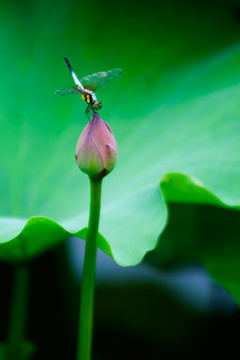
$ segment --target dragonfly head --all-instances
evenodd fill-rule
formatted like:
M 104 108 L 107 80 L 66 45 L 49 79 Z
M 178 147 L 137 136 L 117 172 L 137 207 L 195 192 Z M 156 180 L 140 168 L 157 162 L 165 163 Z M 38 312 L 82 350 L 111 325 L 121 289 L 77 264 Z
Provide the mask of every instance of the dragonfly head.
M 102 103 L 99 101 L 95 101 L 93 104 L 93 106 L 94 110 L 98 110 L 102 108 Z

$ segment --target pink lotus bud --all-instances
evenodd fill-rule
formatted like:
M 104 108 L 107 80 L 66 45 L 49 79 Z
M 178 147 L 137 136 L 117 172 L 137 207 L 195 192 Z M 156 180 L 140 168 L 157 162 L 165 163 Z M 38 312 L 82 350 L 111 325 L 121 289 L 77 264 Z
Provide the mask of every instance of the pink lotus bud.
M 108 174 L 114 167 L 117 159 L 117 145 L 114 137 L 108 124 L 102 120 L 99 116 L 97 112 L 95 112 L 91 120 L 84 129 L 79 138 L 77 144 L 75 157 L 78 165 L 81 170 L 92 178 L 101 178 Z

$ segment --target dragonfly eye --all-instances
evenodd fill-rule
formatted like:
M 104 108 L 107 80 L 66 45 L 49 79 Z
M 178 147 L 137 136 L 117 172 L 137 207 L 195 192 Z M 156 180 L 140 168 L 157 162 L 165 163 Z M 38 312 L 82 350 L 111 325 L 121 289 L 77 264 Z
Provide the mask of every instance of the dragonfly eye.
M 95 101 L 93 106 L 95 110 L 98 110 L 102 108 L 102 105 L 100 101 Z

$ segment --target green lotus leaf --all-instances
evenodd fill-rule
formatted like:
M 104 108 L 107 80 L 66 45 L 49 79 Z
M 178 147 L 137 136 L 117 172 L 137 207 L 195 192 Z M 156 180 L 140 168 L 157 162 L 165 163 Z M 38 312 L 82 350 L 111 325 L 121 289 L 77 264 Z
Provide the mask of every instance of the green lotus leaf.
M 78 170 L 74 160 L 75 148 L 78 138 L 87 121 L 84 114 L 85 106 L 80 96 L 58 97 L 53 95 L 54 90 L 66 85 L 72 86 L 72 79 L 62 58 L 63 53 L 68 56 L 76 73 L 81 77 L 95 72 L 120 67 L 124 73 L 96 93 L 103 105 L 99 114 L 111 127 L 118 144 L 118 162 L 115 169 L 104 181 L 99 240 L 99 247 L 111 255 L 119 265 L 134 265 L 141 261 L 146 252 L 154 248 L 167 222 L 166 200 L 188 202 L 196 201 L 231 207 L 240 206 L 240 154 L 239 150 L 240 116 L 240 46 L 237 42 L 240 34 L 240 29 L 232 11 L 235 7 L 231 1 L 227 4 L 201 3 L 198 16 L 205 21 L 196 21 L 195 7 L 173 1 L 165 4 L 144 4 L 124 2 L 115 10 L 113 4 L 107 1 L 98 6 L 96 1 L 83 5 L 78 2 L 24 2 L 24 6 L 15 1 L 0 5 L 0 46 L 1 56 L 0 76 L 1 80 L 0 93 L 0 185 L 1 191 L 0 214 L 0 259 L 9 261 L 34 257 L 72 234 L 85 238 L 88 218 L 89 196 L 88 178 Z M 232 15 L 226 18 L 226 7 Z
M 169 224 L 162 235 L 157 247 L 144 258 L 146 262 L 157 268 L 163 269 L 167 269 L 186 264 L 191 264 L 202 263 L 205 267 L 212 278 L 217 282 L 225 287 L 234 297 L 236 301 L 240 304 L 240 288 L 239 284 L 240 256 L 240 244 L 239 240 L 240 218 L 239 210 L 211 205 L 197 204 L 169 203 L 169 209 L 170 213 Z

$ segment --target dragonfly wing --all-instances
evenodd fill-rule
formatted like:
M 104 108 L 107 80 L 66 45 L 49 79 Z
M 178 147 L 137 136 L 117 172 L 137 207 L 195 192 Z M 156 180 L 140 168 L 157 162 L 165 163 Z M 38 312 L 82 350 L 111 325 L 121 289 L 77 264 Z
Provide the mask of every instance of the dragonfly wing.
M 84 88 L 88 89 L 92 91 L 95 91 L 103 86 L 110 81 L 118 76 L 122 73 L 122 70 L 120 68 L 116 68 L 105 72 L 99 72 L 85 77 L 80 80 L 81 84 L 85 87 Z
M 73 94 L 79 94 L 79 92 L 76 88 L 70 87 L 69 88 L 67 87 L 63 88 L 62 88 L 55 91 L 54 94 L 57 95 L 63 96 Z

